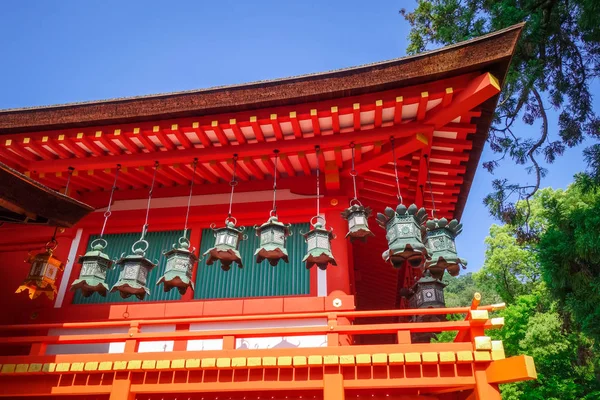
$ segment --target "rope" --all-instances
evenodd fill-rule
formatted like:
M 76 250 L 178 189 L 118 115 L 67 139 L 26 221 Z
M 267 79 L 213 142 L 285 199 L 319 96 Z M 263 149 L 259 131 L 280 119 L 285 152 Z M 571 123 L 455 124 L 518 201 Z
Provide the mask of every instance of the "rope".
M 153 191 L 155 183 L 155 180 L 159 163 L 157 160 L 154 165 L 154 171 L 152 180 L 149 192 L 149 194 L 146 213 L 145 222 L 143 226 L 141 238 L 140 240 L 143 240 L 147 232 L 148 226 L 149 213 Z
M 111 209 L 113 196 L 116 189 L 116 186 L 120 169 L 121 169 L 121 165 L 117 164 L 116 170 L 115 177 L 111 191 L 109 200 L 107 210 L 104 214 L 105 219 L 102 228 L 100 235 L 100 238 L 102 238 L 104 234 L 106 225 L 108 220 L 111 215 Z
M 238 156 L 237 154 L 234 154 L 233 159 L 233 167 L 232 180 L 230 181 L 231 191 L 229 205 L 228 217 L 232 217 L 232 207 L 234 191 L 235 186 L 237 186 L 236 173 L 236 171 Z
M 426 163 L 427 171 L 427 176 L 429 188 L 431 196 L 432 205 L 431 212 L 432 218 L 435 219 L 435 209 L 436 209 L 434 197 L 431 180 L 430 175 L 430 171 L 429 160 L 428 155 L 424 155 Z M 424 194 L 423 197 L 424 199 Z
M 274 164 L 274 177 L 273 194 L 273 198 L 272 215 L 276 217 L 277 211 L 276 203 L 277 183 L 277 174 L 278 158 L 279 150 L 274 150 L 275 157 Z
M 196 170 L 198 160 L 196 157 L 193 162 L 193 173 L 191 181 L 186 214 L 184 226 L 184 233 L 183 237 L 187 239 L 188 223 L 189 215 L 191 203 L 193 187 L 195 178 Z
M 395 152 L 395 143 L 394 137 L 391 137 L 390 139 L 392 150 L 393 162 L 394 166 L 395 178 L 397 190 L 397 197 L 400 203 L 402 203 L 402 198 L 399 181 L 398 173 L 397 160 Z

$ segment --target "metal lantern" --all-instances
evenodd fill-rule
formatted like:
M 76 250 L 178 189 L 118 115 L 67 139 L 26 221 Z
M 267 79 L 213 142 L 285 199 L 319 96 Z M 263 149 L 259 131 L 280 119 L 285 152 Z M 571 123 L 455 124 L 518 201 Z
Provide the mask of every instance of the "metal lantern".
M 423 224 L 426 218 L 426 212 L 424 208 L 419 208 L 414 204 L 408 207 L 400 203 L 395 210 L 389 207 L 386 208 L 384 214 L 378 212 L 377 219 L 378 223 L 382 228 L 386 229 L 386 237 L 390 248 L 381 255 L 386 262 L 391 262 L 394 267 L 401 268 L 406 260 L 412 268 L 417 268 L 422 266 L 427 256 L 427 251 L 423 243 L 423 238 L 425 231 Z
M 336 266 L 338 266 L 331 251 L 331 240 L 336 237 L 333 233 L 333 229 L 329 230 L 325 229 L 325 220 L 321 217 L 314 217 L 311 221 L 313 229 L 303 235 L 308 246 L 308 251 L 302 261 L 302 262 L 306 262 L 306 268 L 309 269 L 316 264 L 319 269 L 325 270 L 329 264 Z M 312 222 L 316 219 L 316 222 Z
M 455 244 L 455 239 L 462 231 L 462 225 L 455 218 L 449 222 L 444 218 L 440 219 L 435 219 L 427 221 L 426 226 L 427 232 L 425 244 L 431 259 L 426 261 L 425 268 L 429 270 L 434 278 L 441 280 L 446 269 L 451 276 L 458 276 L 461 266 L 464 270 L 467 264 L 467 260 L 458 257 Z
M 55 284 L 58 271 L 63 271 L 64 267 L 62 262 L 53 256 L 53 252 L 56 247 L 56 241 L 47 243 L 45 252 L 32 255 L 31 252 L 25 262 L 30 263 L 31 267 L 27 277 L 15 293 L 19 293 L 27 290 L 30 299 L 34 299 L 44 293 L 49 299 L 53 300 L 57 290 Z
M 443 282 L 431 276 L 427 270 L 424 275 L 416 282 L 412 289 L 413 294 L 410 300 L 410 304 L 411 308 L 441 308 L 445 307 L 444 292 L 444 288 L 448 285 Z
M 280 259 L 287 263 L 288 263 L 288 253 L 286 249 L 286 245 L 287 237 L 291 235 L 290 228 L 291 224 L 286 224 L 279 222 L 276 215 L 271 215 L 267 222 L 259 226 L 255 226 L 256 235 L 260 237 L 260 247 L 255 251 L 256 262 L 261 263 L 264 259 L 268 260 L 271 266 L 276 266 Z
M 193 253 L 194 249 L 190 249 L 190 242 L 185 236 L 178 239 L 178 245 L 174 244 L 172 249 L 163 253 L 167 260 L 164 275 L 157 281 L 156 285 L 163 283 L 164 292 L 167 292 L 176 287 L 182 296 L 190 286 L 194 291 L 194 285 L 192 279 L 192 271 L 193 267 L 198 261 L 198 257 Z
M 82 264 L 80 275 L 71 285 L 70 291 L 81 290 L 83 297 L 89 297 L 94 293 L 98 293 L 105 298 L 109 288 L 105 282 L 108 269 L 112 268 L 113 262 L 108 255 L 103 252 L 107 246 L 107 242 L 100 238 L 95 240 L 91 244 L 91 250 L 79 258 L 78 263 Z
M 372 211 L 370 207 L 365 207 L 357 200 L 353 199 L 354 203 L 340 214 L 344 219 L 348 221 L 349 230 L 346 236 L 352 242 L 358 239 L 366 243 L 367 238 L 374 235 L 370 230 L 368 226 L 368 219 L 371 215 Z
M 144 257 L 149 244 L 142 239 L 136 242 L 132 247 L 133 254 L 128 255 L 124 257 L 124 252 L 120 259 L 116 261 L 116 265 L 121 268 L 120 276 L 116 284 L 112 287 L 111 292 L 119 291 L 121 298 L 127 298 L 134 295 L 139 299 L 143 300 L 147 294 L 150 294 L 149 288 L 146 286 L 148 274 L 157 265 Z M 140 244 L 144 247 L 135 247 Z
M 228 271 L 230 269 L 233 262 L 237 263 L 239 268 L 243 268 L 241 256 L 238 250 L 239 242 L 247 239 L 247 235 L 244 234 L 245 227 L 236 227 L 236 222 L 235 218 L 231 217 L 226 220 L 225 227 L 219 228 L 215 228 L 215 224 L 211 225 L 215 238 L 215 246 L 204 253 L 204 256 L 208 256 L 206 263 L 207 265 L 211 265 L 217 260 L 221 261 L 221 267 L 224 271 Z

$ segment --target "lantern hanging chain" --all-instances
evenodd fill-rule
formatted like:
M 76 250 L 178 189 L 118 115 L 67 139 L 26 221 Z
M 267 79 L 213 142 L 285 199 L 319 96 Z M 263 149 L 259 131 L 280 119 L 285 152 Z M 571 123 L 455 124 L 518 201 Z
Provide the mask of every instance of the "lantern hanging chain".
M 47 252 L 48 251 L 52 251 L 57 247 L 58 243 L 56 239 L 56 235 L 58 231 L 58 226 L 56 226 L 54 231 L 50 240 L 46 245 Z M 68 191 L 70 183 L 70 181 L 74 171 L 74 167 L 68 167 L 68 174 L 67 181 L 65 187 L 65 196 L 68 196 Z
M 189 193 L 188 200 L 186 215 L 184 225 L 184 232 L 183 237 L 187 239 L 188 223 L 189 215 L 191 204 L 191 202 L 195 177 L 198 160 L 197 158 L 194 158 L 193 165 L 193 172 L 190 185 L 190 189 Z
M 236 171 L 238 156 L 237 154 L 234 154 L 233 159 L 233 165 L 232 180 L 230 181 L 231 191 L 229 205 L 228 218 L 232 218 L 232 207 L 234 191 L 235 187 L 238 183 L 236 179 Z
M 394 168 L 395 178 L 397 190 L 397 197 L 400 203 L 402 203 L 402 197 L 401 193 L 399 180 L 398 173 L 397 160 L 395 150 L 395 143 L 394 136 L 390 138 Z
M 279 150 L 275 149 L 277 150 L 274 150 L 275 157 L 274 162 L 274 174 L 273 195 L 273 204 L 271 214 L 271 216 L 276 216 L 277 214 L 276 198 L 277 188 L 277 176 L 278 158 Z
M 153 193 L 157 171 L 159 166 L 159 162 L 155 161 L 154 167 L 154 171 L 150 188 L 149 193 L 146 213 L 145 222 L 142 229 L 142 234 L 140 240 L 141 241 L 143 241 L 147 232 L 148 226 L 149 213 L 150 209 L 151 201 Z
M 320 215 L 320 164 L 319 160 L 320 146 L 316 146 L 315 148 L 316 152 L 316 199 L 317 211 L 316 215 L 318 219 Z
M 355 168 L 355 146 L 354 142 L 350 142 L 351 153 L 351 166 L 350 175 L 352 176 L 354 192 L 354 198 L 350 201 L 357 201 L 358 203 L 357 191 L 356 180 L 357 172 Z
M 432 205 L 431 212 L 432 218 L 435 219 L 435 211 L 436 207 L 435 203 L 434 196 L 430 174 L 429 156 L 425 155 L 424 155 L 426 162 L 427 172 L 427 176 L 428 184 L 430 192 Z
M 104 214 L 104 221 L 100 235 L 100 238 L 102 238 L 104 234 L 106 225 L 108 220 L 111 215 L 111 209 L 113 197 L 115 191 L 117 187 L 117 184 L 119 172 L 121 168 L 121 164 L 117 164 L 115 175 L 115 177 L 111 191 L 110 195 L 107 209 L 105 213 Z

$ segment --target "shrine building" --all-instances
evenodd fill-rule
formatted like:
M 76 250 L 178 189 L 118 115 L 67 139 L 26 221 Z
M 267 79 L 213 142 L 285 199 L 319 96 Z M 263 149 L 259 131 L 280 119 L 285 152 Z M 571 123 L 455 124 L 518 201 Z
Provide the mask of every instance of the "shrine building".
M 506 357 L 501 341 L 491 340 L 488 330 L 501 329 L 505 321 L 496 313 L 503 305 L 489 305 L 475 292 L 470 307 L 445 308 L 443 276 L 457 276 L 467 263 L 455 241 L 463 228 L 460 222 L 508 69 L 523 25 L 518 25 L 468 41 L 412 56 L 328 72 L 216 88 L 32 108 L 0 110 L 0 305 L 0 397 L 132 400 L 385 399 L 500 400 L 499 384 L 537 378 L 532 359 L 525 355 Z M 437 334 L 453 331 L 454 341 L 437 343 Z

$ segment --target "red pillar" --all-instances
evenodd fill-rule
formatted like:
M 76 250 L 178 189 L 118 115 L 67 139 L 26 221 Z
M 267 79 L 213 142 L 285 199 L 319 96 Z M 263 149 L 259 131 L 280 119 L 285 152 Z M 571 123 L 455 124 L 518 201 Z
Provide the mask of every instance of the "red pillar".
M 328 294 L 335 290 L 343 291 L 346 294 L 351 294 L 350 285 L 350 273 L 349 269 L 351 265 L 349 254 L 349 245 L 345 236 L 348 232 L 347 221 L 340 216 L 341 209 L 330 209 L 325 212 L 325 216 L 328 228 L 332 228 L 336 238 L 332 240 L 331 245 L 332 252 L 337 263 L 337 266 L 329 266 L 327 269 L 327 292 Z

